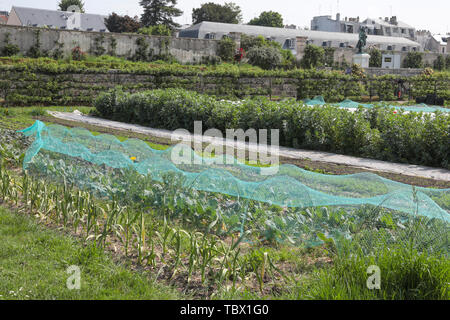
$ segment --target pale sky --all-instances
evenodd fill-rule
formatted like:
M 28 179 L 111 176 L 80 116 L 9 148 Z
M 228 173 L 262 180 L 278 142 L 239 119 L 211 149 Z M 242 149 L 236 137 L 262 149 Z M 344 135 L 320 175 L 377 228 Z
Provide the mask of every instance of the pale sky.
M 359 16 L 363 20 L 368 17 L 375 18 L 396 15 L 402 21 L 419 29 L 426 29 L 436 33 L 445 33 L 450 32 L 450 0 L 338 0 L 234 0 L 242 9 L 245 23 L 262 12 L 272 10 L 282 14 L 285 24 L 293 24 L 303 27 L 309 27 L 312 17 L 318 15 L 336 15 L 339 2 L 339 9 L 342 18 Z M 139 15 L 143 12 L 139 4 L 139 0 L 84 0 L 86 12 L 106 15 L 114 11 L 119 14 Z M 9 11 L 12 5 L 50 9 L 56 9 L 58 0 L 0 0 L 0 11 Z M 199 7 L 202 3 L 213 2 L 223 4 L 232 0 L 179 0 L 177 7 L 184 11 L 184 15 L 176 20 L 179 24 L 190 24 L 192 20 L 192 9 Z

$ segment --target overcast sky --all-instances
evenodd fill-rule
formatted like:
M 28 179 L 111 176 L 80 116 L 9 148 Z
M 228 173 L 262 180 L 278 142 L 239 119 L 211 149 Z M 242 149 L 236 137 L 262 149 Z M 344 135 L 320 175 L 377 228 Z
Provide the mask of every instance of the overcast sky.
M 319 15 L 336 15 L 339 2 L 339 11 L 343 18 L 360 16 L 363 20 L 368 17 L 376 18 L 396 15 L 398 19 L 419 29 L 426 29 L 436 33 L 443 33 L 450 32 L 450 0 L 339 0 L 246 0 L 233 0 L 241 7 L 245 23 L 262 12 L 272 10 L 282 13 L 285 24 L 294 24 L 302 27 L 309 26 L 313 16 Z M 139 5 L 139 0 L 84 0 L 86 11 L 90 13 L 108 14 L 114 11 L 119 14 L 138 15 L 142 14 L 142 9 Z M 57 8 L 58 0 L 0 0 L 0 10 L 10 11 L 12 5 L 53 9 Z M 176 20 L 182 24 L 190 24 L 192 20 L 192 9 L 199 7 L 202 3 L 213 2 L 221 4 L 232 1 L 214 0 L 179 0 L 177 7 L 184 11 L 184 15 Z

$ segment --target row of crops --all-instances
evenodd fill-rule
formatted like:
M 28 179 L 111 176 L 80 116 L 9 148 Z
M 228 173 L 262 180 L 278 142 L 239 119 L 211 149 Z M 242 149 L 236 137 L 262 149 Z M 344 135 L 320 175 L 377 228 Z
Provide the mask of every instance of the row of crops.
M 394 110 L 383 104 L 369 108 L 359 108 L 352 113 L 338 106 L 326 105 L 319 107 L 309 106 L 293 99 L 287 99 L 277 102 L 265 98 L 243 99 L 240 103 L 218 100 L 214 97 L 180 89 L 154 90 L 131 94 L 117 88 L 99 96 L 94 104 L 100 117 L 131 123 L 137 123 L 145 126 L 170 130 L 185 129 L 194 133 L 194 121 L 201 121 L 203 130 L 216 129 L 223 133 L 228 129 L 253 129 L 257 131 L 262 129 L 279 130 L 280 136 L 280 145 L 290 147 L 330 152 L 396 162 L 416 164 L 446 168 L 450 168 L 450 118 L 447 113 L 440 112 L 428 113 Z
M 6 145 L 2 144 L 2 164 L 0 172 L 0 197 L 3 201 L 35 216 L 43 222 L 61 226 L 86 242 L 92 242 L 103 248 L 118 248 L 122 254 L 155 271 L 160 278 L 175 280 L 184 276 L 187 280 L 187 286 L 197 284 L 207 286 L 213 283 L 233 288 L 256 285 L 256 291 L 265 292 L 276 282 L 295 283 L 295 279 L 281 267 L 279 257 L 271 250 L 248 249 L 257 245 L 277 246 L 281 244 L 289 244 L 299 247 L 324 246 L 332 252 L 338 252 L 348 245 L 362 250 L 363 254 L 370 254 L 380 248 L 402 246 L 407 243 L 420 252 L 448 252 L 448 223 L 440 219 L 408 214 L 371 205 L 360 206 L 291 208 L 220 193 L 204 191 L 193 188 L 186 188 L 183 177 L 175 173 L 164 173 L 161 181 L 155 180 L 153 174 L 141 174 L 133 168 L 117 168 L 101 163 L 97 164 L 59 152 L 41 149 L 28 164 L 26 173 L 19 175 L 9 168 L 19 165 L 24 158 L 20 151 L 13 151 L 22 146 L 16 144 L 14 140 L 33 148 L 33 141 L 25 141 L 17 133 Z M 439 193 L 429 196 L 445 210 L 449 210 L 448 193 Z M 379 181 L 366 189 L 365 193 L 384 193 L 388 187 L 384 182 Z M 351 193 L 349 180 L 334 186 L 343 193 Z M 88 133 L 74 135 L 87 141 Z M 103 137 L 103 141 L 113 142 L 113 137 Z M 365 182 L 361 181 L 360 188 L 364 189 Z

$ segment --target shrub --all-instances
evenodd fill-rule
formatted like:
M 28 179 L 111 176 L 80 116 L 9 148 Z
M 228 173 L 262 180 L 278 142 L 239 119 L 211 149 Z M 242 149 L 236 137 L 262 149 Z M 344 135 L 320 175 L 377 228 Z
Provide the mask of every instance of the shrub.
M 10 43 L 10 33 L 6 33 L 4 42 L 5 44 L 1 52 L 2 56 L 13 56 L 19 53 L 20 52 L 20 48 L 17 45 L 13 44 Z
M 403 63 L 405 68 L 422 68 L 423 66 L 423 53 L 419 52 L 408 52 L 408 53 Z
M 376 48 L 372 48 L 369 53 L 370 54 L 369 67 L 381 68 L 382 66 L 382 54 L 380 50 Z
M 248 51 L 247 56 L 250 64 L 260 67 L 266 70 L 274 69 L 281 66 L 283 61 L 282 55 L 278 49 L 271 47 L 254 47 Z
M 433 64 L 433 68 L 440 71 L 444 70 L 446 66 L 446 61 L 443 55 L 438 55 L 438 56 L 434 62 Z
M 173 130 L 181 128 L 193 131 L 194 121 L 203 121 L 204 129 L 217 128 L 223 132 L 227 129 L 280 129 L 280 142 L 282 146 L 319 150 L 390 161 L 403 162 L 449 168 L 450 140 L 450 117 L 441 113 L 423 115 L 415 112 L 394 114 L 391 109 L 379 107 L 368 109 L 362 108 L 352 112 L 332 106 L 316 107 L 308 107 L 294 100 L 275 102 L 266 98 L 246 99 L 236 104 L 217 100 L 213 97 L 179 89 L 146 91 L 134 94 L 125 93 L 115 90 L 101 95 L 95 103 L 98 113 L 105 118 L 141 124 L 152 127 Z
M 225 37 L 219 41 L 218 46 L 217 55 L 224 61 L 229 62 L 233 62 L 236 46 L 235 42 L 230 38 L 229 37 Z
M 172 29 L 165 25 L 157 25 L 153 26 L 145 27 L 139 29 L 136 33 L 148 35 L 150 36 L 154 35 L 165 36 L 172 36 Z
M 305 52 L 303 57 L 301 61 L 301 66 L 306 69 L 311 69 L 319 67 L 323 65 L 325 52 L 323 48 L 313 45 L 307 45 L 305 49 Z
M 86 53 L 82 51 L 82 49 L 78 46 L 77 46 L 72 49 L 72 54 L 71 56 L 73 60 L 77 61 L 81 61 L 86 59 Z

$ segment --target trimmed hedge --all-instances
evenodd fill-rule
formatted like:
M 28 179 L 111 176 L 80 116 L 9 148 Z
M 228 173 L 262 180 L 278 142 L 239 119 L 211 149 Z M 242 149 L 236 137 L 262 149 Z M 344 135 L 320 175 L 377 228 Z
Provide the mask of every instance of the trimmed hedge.
M 99 115 L 105 118 L 171 130 L 182 128 L 193 132 L 194 121 L 202 121 L 204 130 L 216 128 L 225 133 L 227 129 L 280 129 L 280 144 L 284 146 L 325 151 L 390 161 L 450 168 L 450 116 L 437 112 L 433 114 L 411 113 L 395 113 L 390 109 L 379 106 L 372 109 L 361 108 L 353 113 L 333 106 L 309 107 L 292 99 L 274 102 L 262 97 L 244 100 L 239 103 L 234 102 L 220 101 L 213 97 L 179 89 L 155 90 L 131 94 L 123 92 L 119 87 L 99 96 L 94 103 Z
M 174 64 L 129 62 L 111 59 L 103 61 L 58 61 L 46 58 L 35 59 L 11 57 L 13 58 L 0 58 L 0 99 L 6 97 L 6 101 L 9 106 L 34 104 L 55 105 L 68 105 L 89 104 L 102 92 L 118 85 L 123 86 L 124 90 L 131 92 L 169 88 L 181 88 L 207 94 L 241 98 L 246 96 L 263 95 L 288 96 L 302 99 L 322 95 L 328 102 L 337 102 L 349 98 L 356 100 L 366 96 L 378 97 L 382 100 L 390 100 L 397 99 L 394 95 L 400 80 L 411 87 L 411 97 L 425 96 L 435 92 L 446 100 L 450 100 L 450 72 L 435 73 L 429 76 L 424 75 L 408 78 L 390 75 L 370 78 L 358 78 L 335 71 L 302 70 L 298 69 L 288 71 L 276 70 L 266 71 L 253 67 L 222 64 L 217 66 L 187 66 Z

